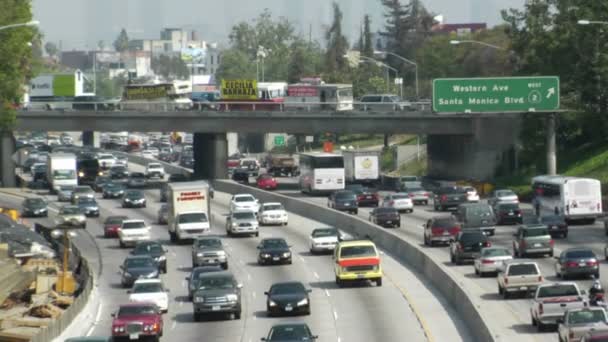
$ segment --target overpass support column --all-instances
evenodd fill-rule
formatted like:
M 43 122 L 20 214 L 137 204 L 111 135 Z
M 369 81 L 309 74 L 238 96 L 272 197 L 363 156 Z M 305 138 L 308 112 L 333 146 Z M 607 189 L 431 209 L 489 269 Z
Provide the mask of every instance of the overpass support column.
M 12 158 L 13 155 L 16 151 L 16 147 L 15 140 L 13 136 L 12 132 L 2 132 L 0 135 L 0 160 L 2 164 L 1 171 L 1 177 L 2 187 L 15 187 L 17 186 L 15 169 L 16 165 Z
M 547 175 L 554 175 L 557 173 L 556 144 L 556 125 L 555 114 L 549 114 L 547 118 L 546 129 L 547 134 L 546 138 L 547 150 Z
M 227 178 L 227 172 L 228 144 L 226 133 L 217 134 L 213 133 L 193 133 L 194 167 L 194 178 L 208 180 L 219 179 L 223 179 Z
M 92 131 L 83 131 L 82 134 L 82 142 L 83 146 L 87 146 L 92 147 L 94 146 L 94 132 Z

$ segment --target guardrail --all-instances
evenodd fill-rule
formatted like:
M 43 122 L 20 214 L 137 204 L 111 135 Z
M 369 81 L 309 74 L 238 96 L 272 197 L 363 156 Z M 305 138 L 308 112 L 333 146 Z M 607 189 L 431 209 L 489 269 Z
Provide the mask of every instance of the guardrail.
M 31 340 L 31 342 L 46 342 L 51 341 L 61 335 L 63 331 L 67 328 L 86 305 L 88 301 L 94 285 L 94 276 L 86 258 L 82 257 L 81 253 L 75 245 L 71 243 L 73 261 L 78 260 L 80 279 L 81 280 L 79 292 L 71 305 L 60 316 L 49 323 L 49 325 L 41 329 Z M 50 237 L 50 229 L 37 224 L 35 229 L 42 235 L 59 251 L 63 247 L 59 241 Z
M 343 102 L 274 102 L 252 101 L 228 101 L 206 102 L 163 102 L 143 101 L 97 102 L 49 101 L 31 101 L 20 110 L 49 110 L 54 111 L 61 110 L 66 111 L 70 110 L 102 112 L 113 111 L 161 111 L 165 112 L 178 111 L 204 111 L 235 112 L 244 111 L 311 112 L 337 112 L 345 111 L 374 112 L 409 112 L 416 111 L 431 112 L 431 102 L 426 101 L 414 102 L 407 101 L 392 103 L 360 102 L 347 101 Z

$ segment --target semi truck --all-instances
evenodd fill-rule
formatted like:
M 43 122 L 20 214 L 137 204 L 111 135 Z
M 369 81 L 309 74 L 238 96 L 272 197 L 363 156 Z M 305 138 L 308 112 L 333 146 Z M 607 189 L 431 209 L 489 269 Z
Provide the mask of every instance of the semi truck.
M 266 158 L 265 162 L 268 173 L 272 174 L 277 177 L 284 175 L 289 177 L 297 175 L 298 166 L 296 160 L 291 156 L 287 155 L 283 155 L 269 154 Z
M 77 170 L 77 160 L 75 155 L 70 153 L 51 153 L 48 158 L 47 167 L 47 180 L 52 193 L 56 193 L 61 186 L 73 185 L 74 186 L 78 185 Z
M 210 233 L 210 187 L 208 183 L 203 181 L 190 182 L 170 183 L 168 187 L 168 230 L 171 242 L 180 242 L 184 240 L 192 240 Z
M 342 152 L 344 160 L 345 178 L 347 184 L 366 184 L 371 185 L 378 184 L 380 180 L 380 151 L 368 151 L 346 150 Z

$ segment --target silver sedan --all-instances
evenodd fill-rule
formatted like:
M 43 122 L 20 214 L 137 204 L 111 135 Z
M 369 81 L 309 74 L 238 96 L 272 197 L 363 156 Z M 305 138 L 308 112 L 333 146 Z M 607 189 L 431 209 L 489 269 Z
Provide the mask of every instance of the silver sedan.
M 479 256 L 474 261 L 475 274 L 476 274 L 482 277 L 489 273 L 494 273 L 498 272 L 499 268 L 507 261 L 512 260 L 512 256 L 510 250 L 506 248 L 500 247 L 488 247 L 482 249 Z

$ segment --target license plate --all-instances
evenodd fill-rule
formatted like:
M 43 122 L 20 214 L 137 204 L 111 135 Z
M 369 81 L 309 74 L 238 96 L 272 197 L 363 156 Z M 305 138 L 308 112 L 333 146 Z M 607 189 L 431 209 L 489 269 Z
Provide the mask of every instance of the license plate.
M 445 231 L 443 233 L 444 236 L 448 236 L 451 234 L 449 232 Z
M 536 243 L 535 242 L 534 247 L 542 247 L 542 244 L 540 243 Z
M 286 306 L 288 307 L 285 307 L 285 311 L 289 312 L 293 310 L 294 309 L 290 306 Z
M 363 274 L 358 274 L 357 277 L 358 279 L 362 279 L 366 276 Z
M 558 229 L 558 226 L 551 226 L 550 229 L 554 229 L 552 230 Z
M 580 263 L 578 265 L 581 267 L 583 267 L 587 264 L 583 263 Z
M 133 333 L 129 335 L 129 339 L 131 340 L 135 340 L 139 339 L 139 334 L 137 333 Z
M 212 311 L 219 311 L 221 307 L 219 306 L 212 306 Z
M 507 215 L 512 216 L 515 214 L 512 212 L 511 212 Z
M 273 261 L 278 261 L 279 259 L 279 257 L 273 257 Z
M 371 199 L 373 197 L 371 196 L 366 196 L 367 199 Z
M 391 221 L 386 221 L 387 224 L 391 224 L 393 222 Z
M 454 200 L 460 200 L 460 197 L 454 197 Z
M 350 206 L 350 203 L 346 203 L 343 205 L 347 206 Z

